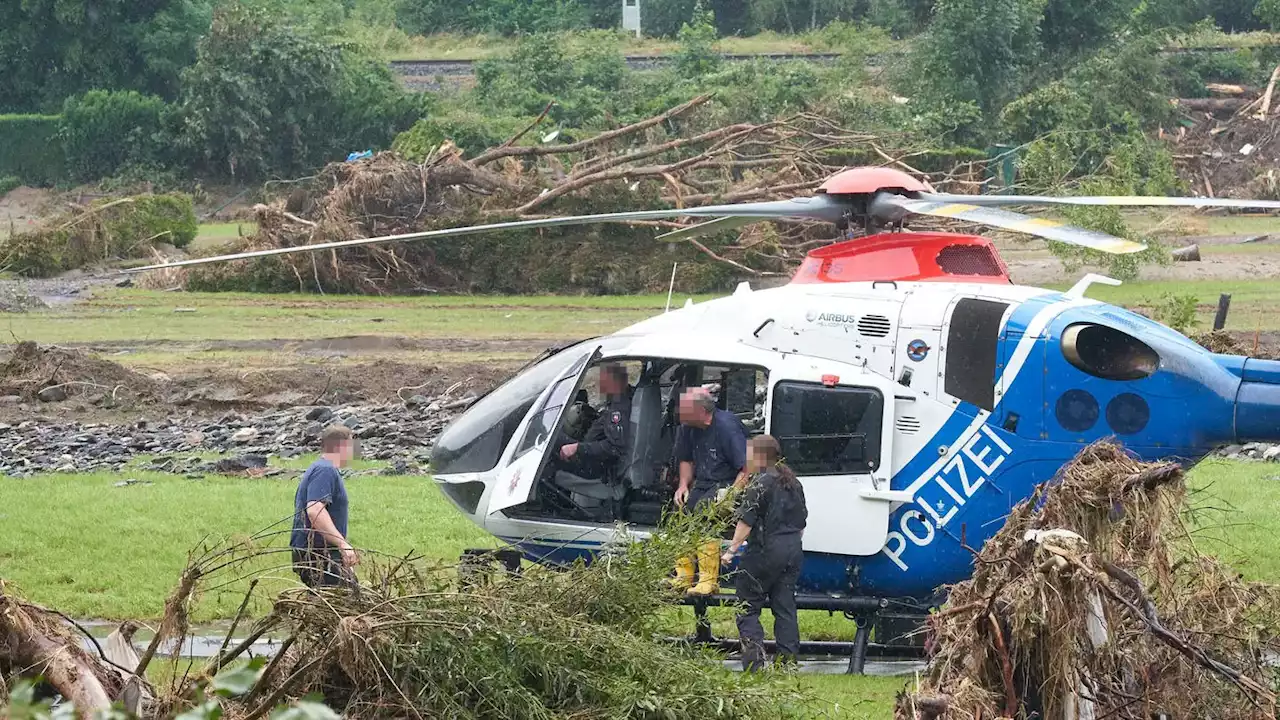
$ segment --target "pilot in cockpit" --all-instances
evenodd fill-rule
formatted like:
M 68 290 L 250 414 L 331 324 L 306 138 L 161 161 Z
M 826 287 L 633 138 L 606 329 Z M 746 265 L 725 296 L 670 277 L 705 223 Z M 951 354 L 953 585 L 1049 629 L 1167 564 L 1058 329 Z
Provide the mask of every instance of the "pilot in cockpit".
M 561 436 L 555 457 L 555 484 L 572 493 L 578 506 L 591 506 L 596 504 L 591 500 L 612 500 L 620 479 L 630 430 L 631 392 L 626 368 L 619 364 L 604 364 L 599 369 L 599 389 L 605 403 L 599 408 L 598 414 L 579 442 L 568 436 Z

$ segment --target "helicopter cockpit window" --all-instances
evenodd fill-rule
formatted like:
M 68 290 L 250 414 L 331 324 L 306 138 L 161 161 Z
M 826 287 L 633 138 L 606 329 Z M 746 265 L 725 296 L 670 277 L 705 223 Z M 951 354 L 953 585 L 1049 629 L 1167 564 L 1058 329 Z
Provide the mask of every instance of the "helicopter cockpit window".
M 772 433 L 778 440 L 787 463 L 799 476 L 835 475 L 873 472 L 879 465 L 884 404 L 883 395 L 874 388 L 832 387 L 807 383 L 783 382 L 775 387 L 772 414 Z
M 1128 381 L 1142 379 L 1154 373 L 1158 367 L 1160 359 L 1158 353 L 1145 343 L 1122 331 L 1102 325 L 1083 323 L 1069 326 L 1063 333 L 1061 344 L 1064 355 L 1073 366 L 1091 375 L 1110 380 Z
M 1001 320 L 1009 306 L 1005 303 L 973 298 L 965 298 L 958 301 L 951 317 L 945 350 L 945 393 L 953 397 L 968 402 L 984 410 L 994 410 L 997 358 Z
M 586 361 L 580 350 L 566 349 L 517 375 L 478 401 L 450 425 L 438 439 L 432 452 L 431 467 L 434 475 L 490 471 L 496 466 L 505 448 L 533 404 L 549 384 L 565 374 L 570 364 Z
M 578 379 L 578 373 L 589 358 L 581 355 L 555 384 L 546 398 L 541 408 L 535 412 L 525 433 L 515 452 L 515 456 L 521 455 L 545 439 L 554 429 L 564 407 L 568 404 Z

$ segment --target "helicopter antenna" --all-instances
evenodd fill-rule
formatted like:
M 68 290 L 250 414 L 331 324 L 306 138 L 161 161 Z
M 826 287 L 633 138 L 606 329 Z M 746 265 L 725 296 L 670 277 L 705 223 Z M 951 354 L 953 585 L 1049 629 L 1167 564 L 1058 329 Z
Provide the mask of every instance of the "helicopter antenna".
M 669 312 L 673 293 L 675 276 L 678 263 L 673 263 L 673 268 L 669 285 L 669 289 L 664 314 Z

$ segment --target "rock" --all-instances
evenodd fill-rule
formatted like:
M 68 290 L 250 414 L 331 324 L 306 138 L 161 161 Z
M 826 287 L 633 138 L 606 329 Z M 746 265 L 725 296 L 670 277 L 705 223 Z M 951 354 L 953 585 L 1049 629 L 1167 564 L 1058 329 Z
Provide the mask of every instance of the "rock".
M 305 418 L 307 420 L 322 423 L 326 422 L 333 417 L 333 413 L 331 409 L 323 406 L 313 408 L 306 413 Z
M 0 405 L 13 405 L 21 403 L 22 401 L 21 397 L 16 395 L 8 395 L 4 396 L 0 396 Z
M 208 469 L 221 474 L 236 474 L 267 467 L 267 458 L 261 455 L 248 454 L 236 457 L 222 459 L 211 464 Z
M 245 444 L 253 441 L 257 437 L 258 432 L 255 428 L 249 427 L 237 431 L 229 437 L 232 443 Z
M 1267 449 L 1262 455 L 1262 459 L 1266 461 L 1276 461 L 1280 456 L 1280 445 L 1275 445 Z
M 55 469 L 55 472 L 60 473 L 68 474 L 77 472 L 77 467 L 73 464 L 69 463 L 64 465 L 60 466 Z
M 131 478 L 126 480 L 115 483 L 114 486 L 118 488 L 122 487 L 126 487 L 134 485 L 151 485 L 151 481 L 141 481 Z
M 192 431 L 184 434 L 184 443 L 193 447 L 198 447 L 202 446 L 205 440 L 205 434 L 199 431 Z
M 1239 445 L 1230 445 L 1219 450 L 1218 454 L 1224 457 L 1234 458 L 1239 456 L 1243 450 L 1243 446 Z
M 60 386 L 51 386 L 40 390 L 37 394 L 37 398 L 42 402 L 48 403 L 65 401 L 68 396 L 65 388 Z
M 414 408 L 427 406 L 431 402 L 428 398 L 422 395 L 414 395 L 404 401 L 404 405 L 409 408 Z

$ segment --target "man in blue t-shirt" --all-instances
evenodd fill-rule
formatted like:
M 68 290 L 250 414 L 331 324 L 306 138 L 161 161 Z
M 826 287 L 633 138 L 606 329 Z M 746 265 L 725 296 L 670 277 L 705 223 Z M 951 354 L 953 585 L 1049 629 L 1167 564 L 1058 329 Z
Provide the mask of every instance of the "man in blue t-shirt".
M 745 486 L 747 475 L 745 471 L 747 431 L 739 418 L 734 414 L 718 408 L 714 399 L 706 389 L 699 387 L 688 390 L 681 396 L 679 408 L 681 426 L 676 433 L 675 458 L 679 465 L 679 485 L 674 498 L 676 506 L 688 512 L 697 512 L 707 504 L 716 502 L 730 486 L 740 489 Z M 694 558 L 678 559 L 673 586 L 697 595 L 708 595 L 717 591 L 720 562 L 720 542 L 714 539 L 700 546 L 697 560 L 699 575 L 697 586 L 693 585 L 694 573 Z
M 294 517 L 290 542 L 295 570 L 308 587 L 330 587 L 353 582 L 352 567 L 359 563 L 359 557 L 347 539 L 348 521 L 348 495 L 339 470 L 349 462 L 355 453 L 351 429 L 343 425 L 333 425 L 321 433 L 322 455 L 304 472 L 295 495 Z

